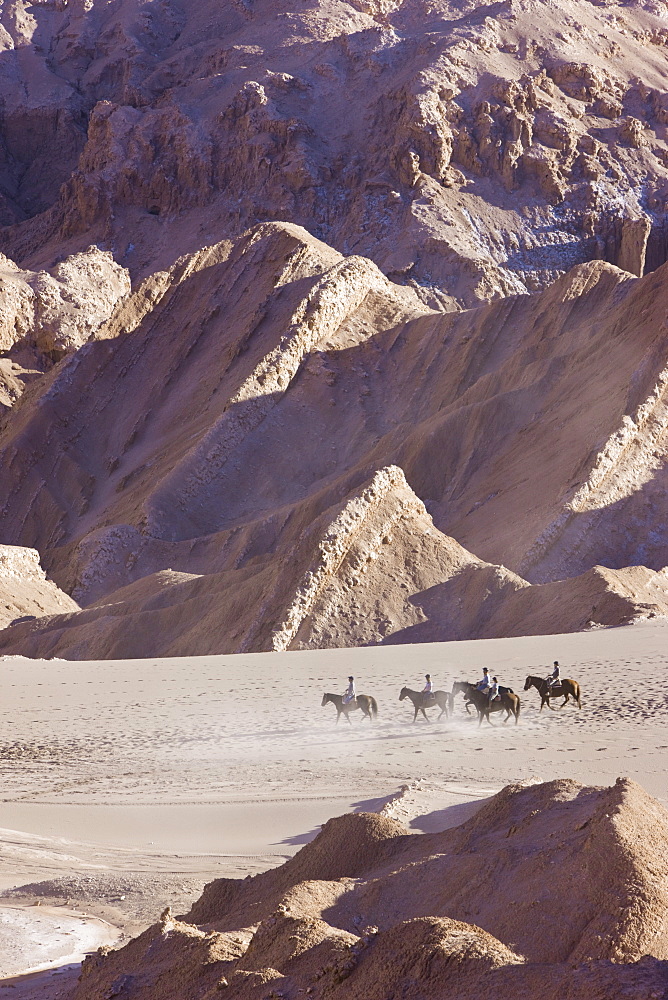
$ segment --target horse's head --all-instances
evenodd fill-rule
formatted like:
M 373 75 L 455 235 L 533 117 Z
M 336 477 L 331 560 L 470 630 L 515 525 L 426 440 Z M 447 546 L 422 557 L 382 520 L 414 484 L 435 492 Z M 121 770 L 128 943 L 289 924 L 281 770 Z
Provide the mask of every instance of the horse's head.
M 527 676 L 524 686 L 524 690 L 527 691 L 532 687 L 533 679 L 531 676 Z
M 453 696 L 465 691 L 468 686 L 468 682 L 458 681 L 453 682 L 452 693 Z
M 408 691 L 407 687 L 404 686 L 401 690 L 399 697 L 399 700 L 402 701 L 408 696 Z
M 326 705 L 328 703 L 329 699 L 329 695 L 325 693 L 322 698 L 321 707 Z

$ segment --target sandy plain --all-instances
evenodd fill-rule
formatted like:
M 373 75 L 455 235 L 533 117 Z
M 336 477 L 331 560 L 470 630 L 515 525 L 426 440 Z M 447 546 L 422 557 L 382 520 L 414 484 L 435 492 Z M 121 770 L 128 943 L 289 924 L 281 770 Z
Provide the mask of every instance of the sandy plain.
M 509 782 L 571 777 L 588 784 L 607 785 L 626 774 L 668 804 L 668 692 L 664 683 L 668 651 L 667 620 L 576 634 L 403 646 L 132 661 L 43 661 L 4 657 L 0 664 L 3 698 L 0 707 L 0 887 L 3 891 L 0 932 L 13 941 L 14 954 L 1 947 L 0 988 L 13 985 L 12 996 L 62 996 L 77 967 L 20 980 L 6 977 L 77 954 L 62 947 L 62 936 L 85 914 L 81 953 L 103 941 L 86 939 L 92 920 L 100 934 L 121 940 L 155 921 L 164 905 L 183 913 L 208 880 L 221 876 L 244 877 L 281 863 L 314 836 L 327 818 L 351 810 L 382 810 L 417 831 L 436 831 L 462 822 L 484 799 Z M 521 722 L 479 727 L 458 700 L 453 718 L 412 724 L 412 708 L 397 699 L 403 684 L 419 689 L 428 670 L 439 688 L 450 690 L 453 680 L 478 677 L 484 664 L 522 695 Z M 583 686 L 583 707 L 540 712 L 536 691 L 522 691 L 526 674 L 545 674 L 554 658 Z M 336 726 L 333 706 L 320 706 L 323 692 L 343 690 L 348 672 L 356 676 L 359 692 L 375 695 L 380 712 L 373 726 L 357 717 Z M 41 935 L 29 926 L 40 904 Z M 41 951 L 27 949 L 25 938 L 44 944 Z

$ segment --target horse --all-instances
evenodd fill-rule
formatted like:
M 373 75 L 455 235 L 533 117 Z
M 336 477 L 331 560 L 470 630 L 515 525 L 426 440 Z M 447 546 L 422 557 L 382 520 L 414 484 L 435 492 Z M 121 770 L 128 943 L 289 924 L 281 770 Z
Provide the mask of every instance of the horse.
M 558 685 L 550 686 L 545 678 L 529 675 L 525 680 L 524 690 L 527 691 L 532 687 L 536 688 L 541 698 L 540 711 L 546 704 L 550 709 L 554 710 L 550 703 L 550 698 L 565 695 L 564 702 L 558 707 L 562 708 L 567 704 L 571 695 L 577 704 L 579 709 L 581 709 L 581 691 L 579 683 L 572 679 L 562 678 Z
M 461 692 L 465 695 L 464 701 L 467 714 L 470 714 L 470 706 L 474 704 L 473 699 L 466 694 L 469 687 L 476 687 L 468 682 L 460 681 L 453 682 L 452 690 L 450 694 L 450 712 L 454 713 L 454 700 L 457 694 Z
M 464 693 L 465 707 L 468 715 L 470 713 L 470 706 L 475 705 L 475 701 L 468 693 L 470 689 L 479 690 L 476 685 L 466 681 L 454 681 L 450 697 L 450 708 L 451 714 L 454 710 L 454 698 L 459 693 Z M 506 694 L 514 695 L 513 689 L 506 686 L 499 685 L 499 694 L 502 696 Z
M 441 711 L 438 717 L 439 720 L 444 713 L 447 719 L 448 712 L 449 696 L 447 692 L 443 691 L 439 691 L 433 692 L 433 696 L 429 701 L 425 701 L 425 693 L 412 690 L 405 686 L 401 689 L 399 700 L 402 701 L 406 698 L 410 699 L 414 708 L 414 715 L 413 724 L 417 720 L 418 711 L 422 713 L 428 723 L 429 720 L 424 709 L 439 707 Z
M 506 687 L 500 688 L 500 699 L 490 702 L 488 694 L 477 689 L 476 685 L 469 682 L 460 681 L 453 683 L 452 698 L 458 693 L 463 693 L 466 700 L 474 705 L 478 713 L 480 726 L 484 718 L 491 725 L 490 713 L 505 710 L 506 716 L 504 725 L 513 714 L 516 725 L 519 720 L 521 706 L 520 699 L 511 689 Z
M 330 702 L 335 705 L 337 712 L 336 724 L 343 713 L 350 725 L 350 720 L 348 716 L 350 711 L 361 710 L 363 713 L 362 720 L 368 716 L 370 723 L 377 717 L 378 709 L 376 700 L 371 696 L 361 694 L 357 695 L 355 699 L 345 703 L 342 695 L 330 693 L 325 693 L 320 706 L 324 706 Z

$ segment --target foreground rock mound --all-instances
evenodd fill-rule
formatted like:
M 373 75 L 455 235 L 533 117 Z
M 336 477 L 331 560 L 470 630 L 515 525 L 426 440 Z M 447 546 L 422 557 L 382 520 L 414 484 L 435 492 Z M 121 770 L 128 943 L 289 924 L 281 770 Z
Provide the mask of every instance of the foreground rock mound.
M 522 996 L 589 998 L 663 996 L 668 980 L 668 812 L 634 783 L 621 779 L 610 789 L 587 788 L 565 779 L 535 786 L 508 786 L 461 827 L 438 834 L 414 836 L 393 820 L 367 813 L 330 820 L 316 839 L 283 867 L 243 881 L 221 880 L 210 884 L 182 923 L 165 914 L 160 923 L 121 950 L 86 960 L 75 1000 L 93 1000 L 123 986 L 123 995 L 141 1000 L 176 997 L 189 976 L 188 996 L 213 997 L 221 989 L 240 1000 L 270 996 L 295 996 L 304 991 L 317 998 L 381 1000 L 453 997 L 462 1000 L 488 995 L 504 1000 Z

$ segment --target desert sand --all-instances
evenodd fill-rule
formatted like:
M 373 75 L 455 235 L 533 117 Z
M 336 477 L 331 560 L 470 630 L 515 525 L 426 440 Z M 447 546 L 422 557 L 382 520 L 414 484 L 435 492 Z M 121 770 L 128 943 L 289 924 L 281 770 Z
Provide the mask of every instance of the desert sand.
M 378 812 L 428 835 L 460 824 L 506 784 L 567 778 L 604 787 L 625 775 L 668 805 L 668 745 L 665 734 L 666 696 L 663 688 L 668 624 L 657 622 L 565 635 L 434 644 L 138 661 L 41 661 L 4 657 L 0 665 L 4 694 L 0 712 L 3 800 L 0 804 L 0 880 L 7 902 L 65 907 L 104 919 L 127 938 L 154 922 L 166 905 L 185 913 L 211 878 L 252 876 L 282 863 L 316 835 L 326 819 L 348 812 Z M 486 664 L 522 696 L 520 725 L 495 723 L 481 728 L 458 700 L 452 719 L 412 724 L 413 711 L 397 698 L 403 684 L 418 688 L 429 671 L 440 688 L 478 674 Z M 555 657 L 583 687 L 583 707 L 539 712 L 537 692 L 521 690 L 527 673 L 544 674 Z M 335 723 L 334 707 L 320 705 L 323 692 L 342 690 L 349 671 L 357 677 L 358 691 L 373 693 L 380 707 L 377 722 Z M 63 980 L 50 974 L 46 984 Z

